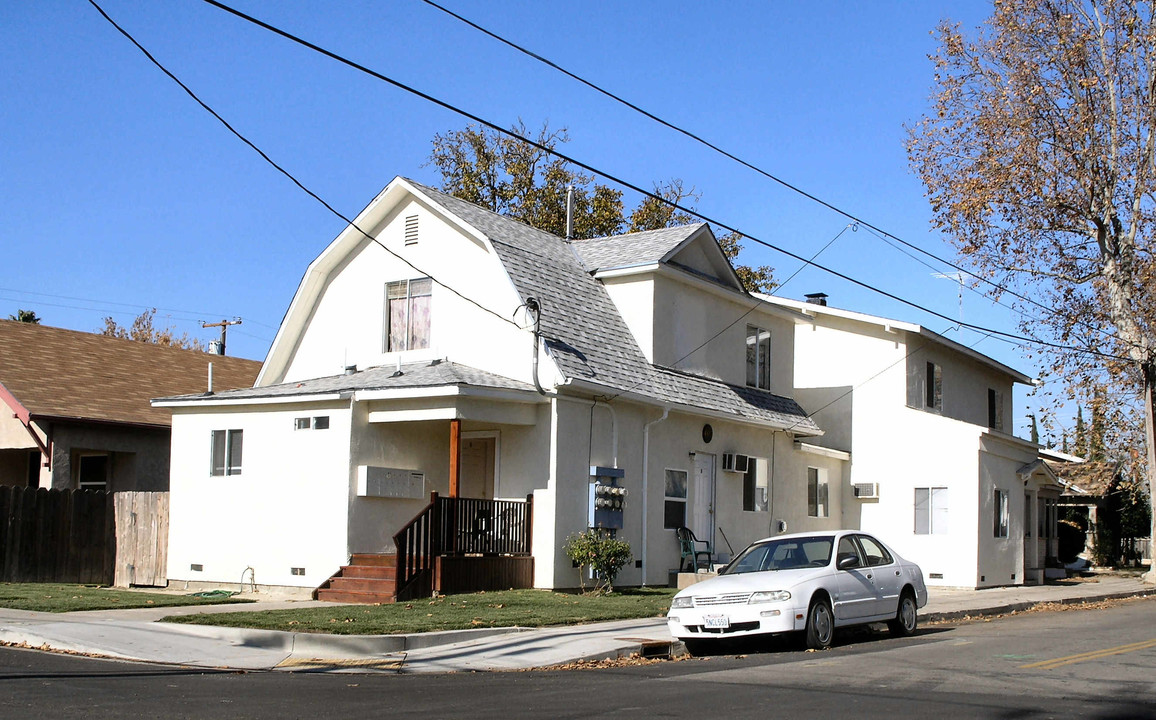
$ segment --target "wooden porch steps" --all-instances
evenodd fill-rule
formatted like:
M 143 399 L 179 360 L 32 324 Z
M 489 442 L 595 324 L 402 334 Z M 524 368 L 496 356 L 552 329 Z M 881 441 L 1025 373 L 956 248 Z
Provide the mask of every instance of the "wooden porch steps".
M 395 602 L 396 588 L 396 554 L 353 554 L 349 565 L 343 567 L 332 577 L 320 586 L 314 593 L 315 599 L 324 601 L 369 604 L 382 604 Z

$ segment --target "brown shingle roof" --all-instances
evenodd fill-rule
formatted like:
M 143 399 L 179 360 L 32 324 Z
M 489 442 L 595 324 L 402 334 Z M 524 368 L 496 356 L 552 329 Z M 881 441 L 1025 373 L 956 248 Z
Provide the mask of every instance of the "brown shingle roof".
M 1092 461 L 1077 463 L 1046 461 L 1060 479 L 1069 486 L 1075 486 L 1065 490 L 1064 495 L 1084 495 L 1101 496 L 1108 493 L 1119 471 L 1119 464 L 1115 462 Z
M 84 419 L 164 426 L 171 426 L 171 411 L 166 408 L 153 408 L 149 403 L 152 398 L 200 392 L 207 388 L 207 364 L 213 363 L 214 390 L 224 390 L 252 386 L 261 367 L 260 362 L 238 358 L 227 357 L 40 325 L 0 320 L 0 383 L 34 416 Z

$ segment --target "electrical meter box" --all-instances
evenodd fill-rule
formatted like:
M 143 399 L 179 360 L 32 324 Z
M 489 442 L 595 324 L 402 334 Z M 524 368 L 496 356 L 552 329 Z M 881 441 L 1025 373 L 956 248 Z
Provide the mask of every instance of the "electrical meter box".
M 623 517 L 628 491 L 618 483 L 624 478 L 624 470 L 616 468 L 593 466 L 590 469 L 591 482 L 589 488 L 589 527 L 615 530 L 623 528 Z

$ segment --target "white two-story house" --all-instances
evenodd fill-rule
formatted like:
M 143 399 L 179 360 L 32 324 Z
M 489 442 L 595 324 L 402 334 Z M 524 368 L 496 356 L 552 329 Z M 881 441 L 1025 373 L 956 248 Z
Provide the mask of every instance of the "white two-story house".
M 308 267 L 253 388 L 155 401 L 173 412 L 169 573 L 170 579 L 338 589 L 339 571 L 349 600 L 368 590 L 351 568 L 396 555 L 399 592 L 467 589 L 466 576 L 489 578 L 488 586 L 577 587 L 578 572 L 562 550 L 567 537 L 597 523 L 632 545 L 635 561 L 620 573 L 619 585 L 665 584 L 682 559 L 674 530 L 687 525 L 722 556 L 775 532 L 838 527 L 845 516 L 847 451 L 817 442 L 823 432 L 794 399 L 796 325 L 812 323 L 805 312 L 746 294 L 707 225 L 696 225 L 616 237 L 569 242 L 400 177 L 391 182 Z M 595 486 L 615 488 L 615 514 L 594 516 Z
M 1013 384 L 1032 382 L 1027 376 L 979 352 L 921 326 L 826 306 L 824 295 L 815 294 L 810 302 L 763 297 L 779 307 L 807 314 L 810 323 L 796 325 L 794 374 L 795 397 L 826 432 L 816 443 L 851 454 L 843 489 L 844 525 L 880 534 L 905 557 L 921 565 L 929 585 L 976 587 L 1042 582 L 1050 539 L 1055 537 L 1054 503 L 1061 489 L 1054 474 L 1039 457 L 1039 446 L 1012 435 Z

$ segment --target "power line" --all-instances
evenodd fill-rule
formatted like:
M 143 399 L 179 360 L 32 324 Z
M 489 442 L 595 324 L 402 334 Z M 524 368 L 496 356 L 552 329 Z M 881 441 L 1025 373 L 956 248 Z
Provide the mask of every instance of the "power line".
M 501 43 L 546 65 L 602 95 L 629 108 L 651 120 L 682 135 L 804 197 L 848 219 L 873 231 L 882 239 L 889 238 L 992 287 L 1002 293 L 1006 293 L 1076 325 L 1081 325 L 1111 339 L 1119 339 L 1106 331 L 1041 303 L 1036 300 L 974 273 L 955 263 L 918 246 L 880 228 L 841 208 L 818 197 L 682 127 L 672 123 L 620 96 L 566 69 L 554 62 L 498 34 L 431 0 L 421 0 L 426 4 L 450 16 Z M 210 0 L 205 0 L 215 5 L 220 5 Z
M 335 208 L 306 186 L 291 173 L 273 160 L 255 144 L 242 134 L 198 96 L 186 85 L 162 64 L 128 32 L 119 25 L 93 0 L 89 0 L 90 4 L 121 34 L 127 39 L 155 66 L 180 87 L 189 96 L 236 137 L 249 147 L 270 165 L 341 220 L 418 273 L 480 309 L 516 327 L 521 328 L 516 322 L 468 297 L 418 267 L 410 261 L 391 250 L 383 243 L 358 226 L 354 221 Z
M 151 308 L 164 313 L 166 317 L 189 322 L 201 322 L 192 318 L 214 317 L 229 314 L 217 312 L 203 312 L 151 306 L 147 303 L 130 303 L 101 299 L 62 295 L 10 288 L 0 288 L 0 292 L 15 293 L 19 294 L 92 303 L 109 307 L 140 308 Z M 100 307 L 92 308 L 68 305 L 52 305 L 48 303 L 43 303 L 52 306 L 74 309 L 101 311 Z M 276 330 L 277 326 L 272 326 L 246 317 L 245 322 Z M 174 317 L 174 313 L 191 317 L 180 318 Z M 28 300 L 28 302 L 42 303 L 38 300 Z M 15 302 L 25 302 L 25 300 L 17 298 Z M 109 310 L 109 312 L 128 312 Z
M 949 322 L 984 332 L 999 335 L 1025 343 L 1130 362 L 1130 358 L 1114 355 L 1092 348 L 1083 348 L 1040 340 L 960 321 L 835 270 L 808 260 L 796 254 L 695 210 L 681 205 L 633 183 L 578 160 L 544 144 L 530 139 L 470 112 L 319 46 L 311 42 L 215 0 L 202 0 L 206 3 L 302 46 L 506 136 L 512 138 L 645 196 L 731 232 L 737 233 L 758 244 L 824 271 L 838 278 Z M 814 200 L 867 227 L 876 227 L 809 195 Z M 271 163 L 268 157 L 226 123 L 228 128 Z M 300 183 L 283 169 L 275 165 L 280 171 L 305 190 Z M 186 88 L 187 92 L 211 113 L 209 108 Z M 118 30 L 131 39 L 118 25 Z M 99 9 L 94 0 L 88 1 Z M 311 195 L 321 201 L 315 194 L 306 190 Z M 151 61 L 163 68 L 149 55 Z M 330 209 L 344 219 L 337 211 Z M 176 78 L 166 71 L 177 82 Z

